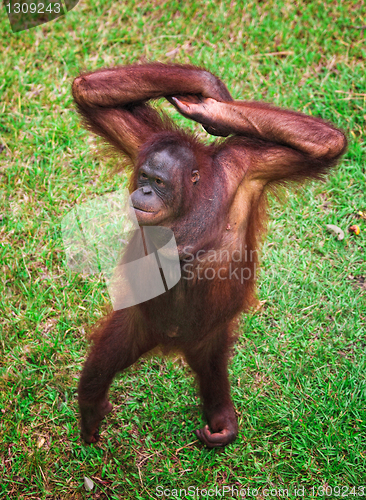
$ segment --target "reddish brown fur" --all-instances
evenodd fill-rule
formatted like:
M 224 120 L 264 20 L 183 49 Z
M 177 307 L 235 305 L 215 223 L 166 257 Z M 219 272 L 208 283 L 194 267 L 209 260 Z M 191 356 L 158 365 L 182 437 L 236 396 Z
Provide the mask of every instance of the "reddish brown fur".
M 236 417 L 231 400 L 227 372 L 228 353 L 238 315 L 252 305 L 255 297 L 255 272 L 258 261 L 257 250 L 264 228 L 267 188 L 275 183 L 321 177 L 345 151 L 346 141 L 343 133 L 321 120 L 261 103 L 234 102 L 225 86 L 218 78 L 204 70 L 189 66 L 150 64 L 146 65 L 114 68 L 80 76 L 73 84 L 74 98 L 88 128 L 128 156 L 135 166 L 131 181 L 131 191 L 138 190 L 138 169 L 157 151 L 169 151 L 172 146 L 182 149 L 192 160 L 184 163 L 180 190 L 183 194 L 174 207 L 175 218 L 169 225 L 175 234 L 181 259 L 182 278 L 177 285 L 164 294 L 139 305 L 114 312 L 106 318 L 94 336 L 94 344 L 83 370 L 79 387 L 79 401 L 82 420 L 82 435 L 87 442 L 96 442 L 99 422 L 112 408 L 106 399 L 108 388 L 115 374 L 133 363 L 143 354 L 159 344 L 168 349 L 180 349 L 197 374 L 205 413 L 209 425 L 197 431 L 197 435 L 208 447 L 223 446 L 233 441 L 237 433 Z M 207 146 L 175 127 L 167 117 L 162 117 L 146 102 L 150 99 L 165 96 L 184 115 L 199 122 L 212 133 L 223 136 L 234 134 L 225 141 Z M 191 170 L 199 169 L 200 181 L 192 185 Z M 240 274 L 243 270 L 248 274 L 243 281 Z

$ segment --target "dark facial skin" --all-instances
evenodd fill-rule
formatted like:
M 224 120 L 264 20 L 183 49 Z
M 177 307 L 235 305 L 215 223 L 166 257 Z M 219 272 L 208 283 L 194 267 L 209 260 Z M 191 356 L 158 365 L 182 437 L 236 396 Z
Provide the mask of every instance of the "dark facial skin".
M 132 193 L 131 198 L 137 219 L 140 225 L 154 225 L 163 223 L 168 224 L 179 216 L 179 212 L 181 207 L 182 195 L 183 176 L 190 172 L 190 162 L 185 151 L 178 157 L 179 153 L 177 151 L 163 150 L 155 153 L 148 158 L 141 166 L 138 173 L 138 189 Z M 194 170 L 190 173 L 193 183 L 197 177 L 198 172 Z

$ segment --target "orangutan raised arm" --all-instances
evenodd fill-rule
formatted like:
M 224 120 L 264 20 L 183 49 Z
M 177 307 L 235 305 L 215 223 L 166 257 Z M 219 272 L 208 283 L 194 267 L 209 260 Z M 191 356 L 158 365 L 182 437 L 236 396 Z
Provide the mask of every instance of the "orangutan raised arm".
M 151 99 L 184 94 L 199 95 L 205 97 L 212 97 L 218 100 L 232 101 L 232 99 L 225 85 L 215 76 L 208 71 L 191 66 L 177 65 L 165 65 L 157 63 L 152 64 L 125 66 L 100 70 L 82 75 L 75 79 L 72 90 L 75 101 L 89 129 L 101 136 L 135 161 L 138 148 L 154 133 L 171 129 L 169 121 L 161 117 L 158 112 L 146 103 Z
M 221 102 L 211 98 L 195 98 L 182 96 L 172 98 L 172 102 L 183 115 L 200 123 L 215 135 L 227 136 L 231 134 L 243 138 L 236 142 L 238 149 L 238 155 L 243 157 L 238 159 L 244 163 L 250 153 L 252 161 L 247 173 L 252 177 L 267 182 L 283 180 L 294 180 L 306 177 L 317 177 L 330 167 L 334 165 L 337 159 L 344 153 L 348 143 L 343 133 L 332 125 L 320 119 L 296 112 L 279 108 L 260 102 Z M 228 141 L 229 154 L 233 143 Z M 260 141 L 247 141 L 248 138 Z

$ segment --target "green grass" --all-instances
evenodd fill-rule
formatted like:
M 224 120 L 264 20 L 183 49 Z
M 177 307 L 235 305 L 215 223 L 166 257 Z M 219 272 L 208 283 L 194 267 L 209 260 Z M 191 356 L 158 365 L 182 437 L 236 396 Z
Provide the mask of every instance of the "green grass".
M 366 497 L 366 396 L 365 392 L 366 302 L 366 221 L 356 214 L 366 210 L 365 148 L 366 88 L 365 10 L 364 1 L 342 0 L 289 1 L 135 1 L 85 0 L 66 16 L 55 22 L 13 35 L 4 11 L 1 18 L 0 113 L 0 175 L 1 189 L 0 378 L 0 499 L 76 499 L 80 498 L 145 499 L 160 498 L 155 487 L 175 488 L 231 485 L 244 488 L 289 488 L 289 498 L 295 498 L 294 487 L 304 486 L 305 498 L 314 498 L 321 487 L 361 487 L 352 498 Z M 259 292 L 264 305 L 256 314 L 243 316 L 230 370 L 233 397 L 241 430 L 235 443 L 222 450 L 207 450 L 194 440 L 193 430 L 202 423 L 193 376 L 181 358 L 155 358 L 142 360 L 115 380 L 110 392 L 114 410 L 103 424 L 100 444 L 87 447 L 79 439 L 76 391 L 78 378 L 88 348 L 86 333 L 101 315 L 108 298 L 101 276 L 85 278 L 71 273 L 65 265 L 60 229 L 61 218 L 76 204 L 120 187 L 124 176 L 111 174 L 111 162 L 95 156 L 96 140 L 81 128 L 72 104 L 70 84 L 80 70 L 147 60 L 200 64 L 221 76 L 236 99 L 260 99 L 331 120 L 346 131 L 351 142 L 346 157 L 325 183 L 285 191 L 280 200 L 273 197 L 268 237 L 263 248 Z M 324 227 L 333 223 L 345 230 L 345 240 L 337 241 Z M 96 485 L 90 494 L 84 491 L 83 475 L 90 477 Z M 360 225 L 360 236 L 348 234 L 350 224 Z M 281 498 L 261 491 L 256 498 Z M 182 125 L 196 127 L 173 113 Z M 337 490 L 324 498 L 339 498 Z

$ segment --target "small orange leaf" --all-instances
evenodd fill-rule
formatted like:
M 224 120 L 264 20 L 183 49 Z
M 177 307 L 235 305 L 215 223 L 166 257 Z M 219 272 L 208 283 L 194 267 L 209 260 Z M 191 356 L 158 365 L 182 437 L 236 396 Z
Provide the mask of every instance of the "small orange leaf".
M 353 234 L 359 235 L 360 233 L 360 227 L 357 225 L 353 225 L 349 227 L 349 231 L 355 233 Z

